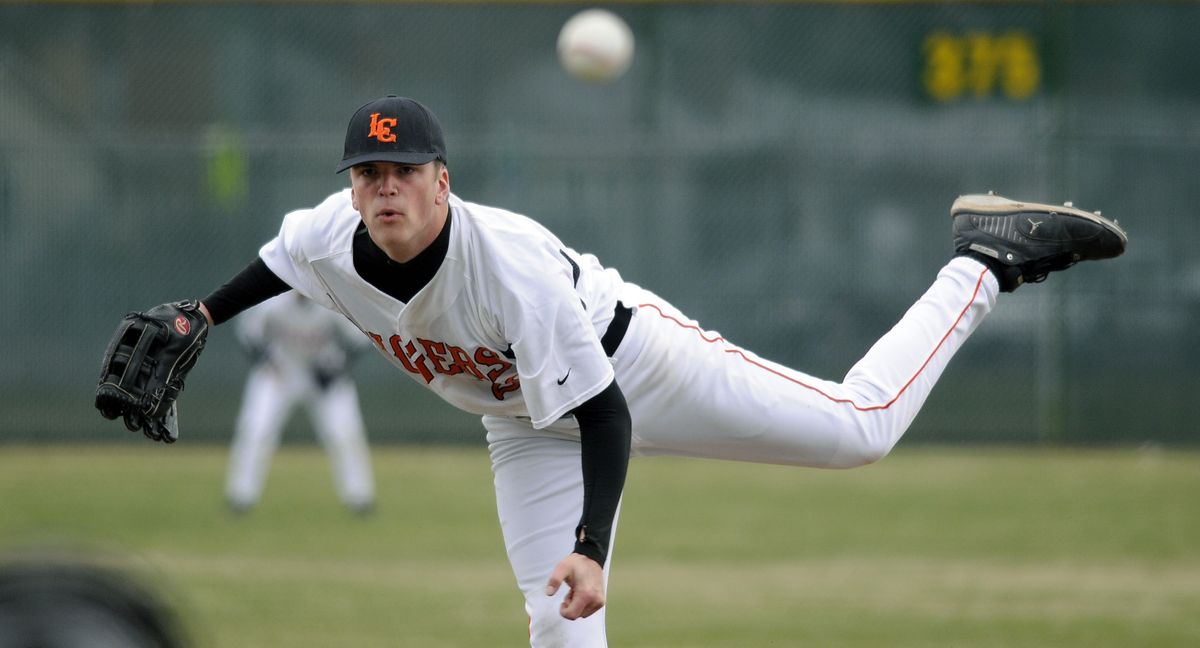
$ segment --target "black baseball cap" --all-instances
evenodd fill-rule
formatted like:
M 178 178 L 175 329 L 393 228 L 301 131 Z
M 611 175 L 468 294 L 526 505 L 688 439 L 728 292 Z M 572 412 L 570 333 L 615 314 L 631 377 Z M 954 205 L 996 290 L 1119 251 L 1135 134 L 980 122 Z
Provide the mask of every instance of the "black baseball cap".
M 433 113 L 416 100 L 389 95 L 366 103 L 356 111 L 350 121 L 346 133 L 343 157 L 336 170 L 337 174 L 357 164 L 380 161 L 408 164 L 425 164 L 436 159 L 446 163 L 445 145 L 442 128 Z

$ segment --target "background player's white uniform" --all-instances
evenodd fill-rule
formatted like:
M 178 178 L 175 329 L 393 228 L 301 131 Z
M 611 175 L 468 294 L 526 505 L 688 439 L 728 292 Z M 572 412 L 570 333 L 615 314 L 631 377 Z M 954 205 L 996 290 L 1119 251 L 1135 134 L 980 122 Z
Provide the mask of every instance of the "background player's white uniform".
M 249 371 L 230 456 L 225 498 L 236 511 L 254 506 L 261 498 L 272 457 L 279 444 L 284 425 L 296 407 L 303 406 L 318 437 L 330 457 L 335 488 L 344 504 L 355 511 L 368 511 L 374 503 L 374 480 L 356 387 L 345 371 L 349 353 L 370 343 L 345 317 L 322 307 L 293 290 L 266 301 L 244 312 L 236 321 L 239 341 L 262 358 Z
M 930 289 L 839 383 L 817 379 L 764 359 L 699 326 L 661 298 L 621 279 L 615 270 L 603 268 L 595 257 L 573 251 L 540 225 L 524 216 L 451 198 L 450 240 L 447 255 L 432 281 L 405 304 L 370 286 L 353 269 L 352 241 L 360 221 L 347 189 L 331 196 L 314 209 L 289 213 L 278 237 L 261 248 L 260 256 L 277 276 L 304 294 L 345 314 L 372 337 L 379 352 L 417 381 L 459 408 L 482 415 L 493 463 L 498 511 L 508 554 L 531 619 L 530 636 L 534 646 L 605 646 L 604 609 L 585 619 L 566 622 L 557 612 L 567 588 L 548 598 L 544 589 L 555 564 L 573 550 L 573 532 L 582 511 L 579 428 L 568 412 L 603 390 L 614 376 L 630 408 L 633 454 L 669 454 L 821 467 L 853 467 L 885 456 L 908 427 L 951 357 L 994 305 L 998 287 L 993 275 L 971 258 L 955 258 L 942 269 Z M 630 325 L 613 357 L 607 357 L 599 341 L 612 322 L 618 302 L 635 309 Z

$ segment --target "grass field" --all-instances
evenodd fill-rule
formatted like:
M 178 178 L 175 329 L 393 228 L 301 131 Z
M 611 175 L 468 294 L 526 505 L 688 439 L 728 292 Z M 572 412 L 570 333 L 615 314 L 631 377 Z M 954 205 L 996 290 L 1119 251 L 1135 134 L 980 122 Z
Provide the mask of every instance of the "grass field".
M 1192 452 L 901 448 L 877 466 L 838 472 L 679 459 L 637 459 L 631 467 L 609 594 L 610 644 L 615 647 L 754 646 L 917 647 L 1175 647 L 1200 645 L 1200 454 Z M 105 553 L 145 573 L 172 599 L 198 647 L 526 646 L 526 621 L 500 543 L 492 499 L 488 461 L 483 448 L 377 447 L 374 456 L 381 498 L 376 515 L 361 519 L 341 510 L 333 494 L 323 453 L 310 447 L 287 447 L 277 456 L 263 505 L 247 516 L 230 516 L 220 500 L 226 448 L 139 445 L 0 447 L 0 546 L 11 551 L 42 545 Z

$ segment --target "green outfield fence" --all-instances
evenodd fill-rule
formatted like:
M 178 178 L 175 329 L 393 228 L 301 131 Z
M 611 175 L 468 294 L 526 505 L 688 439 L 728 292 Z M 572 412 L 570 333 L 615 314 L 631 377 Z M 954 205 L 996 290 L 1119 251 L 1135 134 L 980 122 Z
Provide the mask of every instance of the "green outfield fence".
M 616 3 L 637 37 L 636 59 L 625 77 L 609 85 L 586 85 L 567 76 L 554 59 L 557 30 L 583 3 L 170 2 L 122 3 L 3 3 L 0 8 L 0 415 L 5 439 L 134 439 L 96 415 L 90 402 L 102 349 L 121 314 L 172 299 L 202 296 L 246 265 L 289 210 L 313 204 L 347 182 L 333 173 L 346 120 L 365 101 L 390 92 L 419 98 L 438 114 L 447 130 L 453 189 L 465 198 L 518 210 L 548 225 L 578 250 L 591 252 L 735 342 L 821 377 L 838 379 L 926 287 L 950 252 L 948 207 L 958 194 L 990 190 L 1042 202 L 1068 200 L 1119 219 L 1131 235 L 1127 255 L 1007 296 L 950 367 L 910 434 L 911 441 L 1195 444 L 1200 376 L 1200 2 L 894 2 Z M 454 411 L 372 356 L 356 364 L 372 440 L 461 441 L 482 438 L 474 418 Z M 191 439 L 228 440 L 246 367 L 227 328 L 217 328 L 180 404 L 183 432 Z

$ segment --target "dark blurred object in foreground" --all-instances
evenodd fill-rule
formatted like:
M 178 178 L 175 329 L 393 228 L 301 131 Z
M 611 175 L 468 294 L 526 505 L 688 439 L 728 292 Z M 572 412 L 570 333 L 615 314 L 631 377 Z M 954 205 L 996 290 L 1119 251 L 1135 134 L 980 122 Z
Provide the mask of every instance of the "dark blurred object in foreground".
M 53 560 L 21 560 L 0 563 L 0 648 L 182 648 L 186 643 L 176 616 L 157 594 L 129 575 L 115 569 L 78 562 Z

